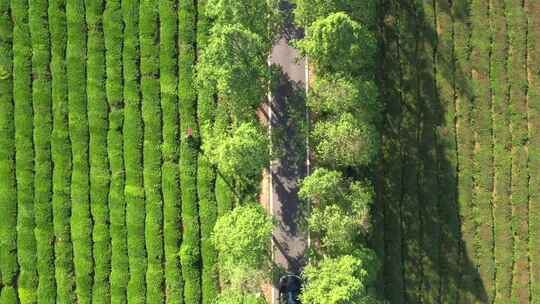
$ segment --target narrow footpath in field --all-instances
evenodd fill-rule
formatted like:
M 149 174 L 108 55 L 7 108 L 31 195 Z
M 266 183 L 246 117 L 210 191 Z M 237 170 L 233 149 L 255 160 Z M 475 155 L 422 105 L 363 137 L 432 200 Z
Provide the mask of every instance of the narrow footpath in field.
M 288 43 L 302 33 L 293 28 L 291 22 L 287 22 L 281 37 L 274 46 L 269 63 L 278 65 L 281 69 L 279 81 L 271 95 L 268 113 L 270 120 L 270 128 L 273 140 L 273 150 L 279 156 L 271 163 L 270 189 L 269 193 L 270 209 L 277 222 L 273 237 L 273 259 L 285 272 L 298 274 L 304 262 L 304 253 L 307 243 L 306 233 L 299 223 L 301 213 L 300 202 L 297 194 L 300 180 L 306 175 L 305 138 L 300 130 L 305 120 L 305 60 L 297 60 L 298 52 Z M 272 300 L 277 304 L 278 298 L 275 289 Z M 285 11 L 290 11 L 291 7 L 285 7 Z

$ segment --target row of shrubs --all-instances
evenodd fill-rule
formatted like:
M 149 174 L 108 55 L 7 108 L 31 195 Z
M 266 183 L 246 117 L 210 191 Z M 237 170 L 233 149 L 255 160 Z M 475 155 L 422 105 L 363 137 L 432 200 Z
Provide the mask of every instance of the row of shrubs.
M 365 174 L 374 163 L 380 147 L 379 137 L 376 126 L 380 119 L 380 108 L 377 89 L 374 82 L 374 67 L 376 44 L 374 32 L 375 1 L 366 1 L 360 4 L 353 1 L 332 2 L 324 5 L 305 0 L 296 2 L 295 17 L 297 23 L 306 28 L 306 37 L 295 42 L 302 54 L 308 57 L 315 76 L 310 86 L 307 102 L 311 123 L 310 143 L 315 170 L 302 181 L 299 196 L 310 205 L 307 224 L 311 237 L 316 240 L 310 251 L 309 263 L 302 272 L 305 282 L 300 297 L 304 303 L 375 302 L 377 298 L 374 285 L 380 265 L 375 252 L 366 246 L 371 233 L 370 220 L 371 208 L 374 198 L 374 190 Z M 340 278 L 339 283 L 333 283 L 331 278 L 337 271 Z M 336 292 L 338 288 L 345 292 Z
M 6 216 L 0 225 L 0 238 L 2 242 L 0 249 L 0 267 L 1 279 L 3 284 L 0 295 L 0 302 L 9 304 L 16 303 L 17 299 L 16 283 L 18 270 L 17 257 L 17 198 L 15 172 L 15 137 L 13 92 L 13 38 L 12 34 L 13 24 L 10 14 L 10 0 L 0 1 L 0 28 L 4 29 L 0 33 L 0 92 L 0 129 L 3 133 L 0 137 L 0 180 L 3 180 L 0 184 L 0 212 Z

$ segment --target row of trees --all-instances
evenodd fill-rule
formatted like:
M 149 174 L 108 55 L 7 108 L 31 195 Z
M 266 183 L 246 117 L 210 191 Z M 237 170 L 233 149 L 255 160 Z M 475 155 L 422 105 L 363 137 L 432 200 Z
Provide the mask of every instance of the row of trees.
M 376 42 L 372 32 L 375 2 L 297 0 L 294 14 L 296 22 L 306 30 L 306 37 L 295 42 L 302 54 L 309 58 L 316 77 L 311 86 L 307 101 L 311 119 L 311 145 L 316 169 L 302 183 L 299 194 L 302 199 L 309 201 L 311 208 L 307 221 L 309 232 L 316 241 L 310 252 L 309 262 L 303 272 L 305 283 L 300 297 L 303 303 L 323 304 L 340 303 L 371 303 L 376 301 L 371 287 L 378 271 L 379 263 L 374 252 L 366 247 L 366 240 L 370 230 L 370 206 L 374 198 L 374 191 L 364 173 L 374 160 L 379 147 L 379 137 L 376 127 L 380 114 L 380 108 L 377 98 L 377 90 L 373 80 Z
M 203 301 L 217 298 L 218 303 L 264 303 L 261 288 L 263 281 L 268 278 L 270 271 L 269 241 L 273 230 L 273 222 L 257 201 L 261 171 L 269 162 L 269 145 L 267 136 L 259 122 L 256 113 L 267 92 L 270 76 L 266 61 L 274 38 L 281 23 L 277 0 L 257 1 L 208 0 L 203 2 L 204 14 L 198 25 L 198 42 L 203 48 L 198 61 L 196 78 L 199 95 L 199 107 L 198 111 L 202 148 L 199 157 L 199 190 L 201 227 L 202 273 Z M 219 273 L 219 284 L 221 288 L 219 295 L 216 281 L 215 264 Z M 215 194 L 208 190 L 215 184 Z M 214 21 L 209 29 L 209 20 Z

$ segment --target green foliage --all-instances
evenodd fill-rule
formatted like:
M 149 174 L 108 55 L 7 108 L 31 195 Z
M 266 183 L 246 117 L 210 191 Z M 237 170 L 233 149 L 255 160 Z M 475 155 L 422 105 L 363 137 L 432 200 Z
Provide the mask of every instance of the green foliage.
M 342 113 L 347 112 L 351 113 L 360 120 L 367 122 L 373 122 L 377 121 L 381 111 L 381 105 L 379 105 L 377 87 L 373 81 L 354 80 L 342 77 L 331 76 L 316 78 L 310 88 L 307 101 L 311 114 L 316 116 L 318 120 L 325 119 L 333 119 Z
M 310 200 L 312 201 L 320 206 L 325 206 L 339 201 L 343 198 L 345 189 L 345 182 L 341 172 L 337 171 L 333 171 L 323 168 L 317 168 L 308 176 L 303 180 L 299 192 L 299 197 L 305 200 Z
M 183 238 L 180 253 L 180 258 L 184 283 L 184 301 L 188 304 L 199 304 L 201 300 L 201 268 L 200 245 L 200 231 L 197 190 L 197 169 L 199 142 L 198 126 L 196 119 L 197 99 L 195 87 L 193 81 L 195 69 L 196 51 L 196 11 L 195 2 L 188 0 L 180 0 L 178 4 L 178 38 L 179 42 L 178 77 L 178 89 L 180 120 L 180 136 L 181 140 L 180 147 L 180 179 L 181 189 Z M 192 135 L 187 134 L 191 128 Z
M 0 214 L 5 215 L 0 225 L 0 273 L 3 286 L 0 296 L 0 303 L 11 304 L 17 303 L 17 296 L 15 287 L 18 269 L 17 260 L 17 195 L 15 171 L 15 134 L 13 92 L 13 38 L 12 34 L 13 26 L 10 14 L 9 0 L 0 1 L 0 90 L 3 94 L 0 94 L 0 181 Z
M 303 287 L 300 299 L 303 303 L 322 304 L 357 303 L 361 304 L 376 303 L 372 296 L 367 293 L 367 288 L 374 280 L 379 267 L 376 256 L 372 251 L 363 248 L 356 256 L 348 255 L 344 255 L 337 258 L 330 258 L 326 257 L 316 264 L 311 263 L 303 270 L 303 275 L 306 282 Z
M 217 166 L 220 173 L 228 177 L 234 177 L 240 179 L 244 182 L 250 182 L 260 174 L 261 169 L 265 167 L 269 160 L 269 147 L 267 135 L 261 128 L 251 123 L 241 123 L 238 127 L 233 130 L 225 137 L 223 133 L 213 134 L 203 145 L 203 149 L 211 162 Z
M 94 284 L 92 290 L 92 303 L 110 303 L 110 284 L 109 279 L 111 263 L 111 256 L 108 200 L 110 179 L 109 174 L 109 165 L 107 149 L 108 114 L 108 104 L 106 99 L 105 84 L 106 73 L 105 68 L 105 51 L 102 16 L 104 7 L 102 1 L 86 1 L 86 22 L 88 29 L 87 80 L 88 104 L 88 112 L 90 139 L 89 145 L 90 157 L 90 190 L 91 210 L 93 222 L 93 254 L 95 263 L 94 274 Z
M 126 204 L 124 193 L 125 179 L 125 172 L 123 152 L 124 148 L 124 140 L 122 132 L 124 120 L 122 74 L 122 13 L 120 0 L 108 0 L 106 4 L 103 16 L 103 22 L 106 62 L 106 90 L 108 105 L 110 110 L 108 119 L 109 127 L 107 138 L 108 158 L 110 165 L 111 180 L 108 199 L 110 216 L 111 258 L 110 284 L 111 294 L 111 303 L 127 303 L 128 270 L 129 266 L 128 259 L 126 220 L 125 208 Z
M 373 190 L 367 185 L 358 182 L 348 183 L 342 176 L 341 172 L 328 170 L 323 168 L 317 168 L 311 175 L 305 178 L 299 191 L 299 195 L 302 199 L 311 201 L 313 208 L 307 220 L 309 229 L 320 241 L 320 246 L 317 250 L 323 255 L 330 256 L 337 256 L 350 253 L 355 251 L 359 243 L 369 230 L 369 211 L 374 195 Z
M 145 194 L 143 186 L 143 173 L 141 169 L 143 165 L 143 123 L 141 115 L 141 103 L 139 81 L 140 76 L 139 61 L 139 12 L 139 0 L 123 0 L 122 9 L 124 25 L 123 68 L 124 89 L 123 93 L 125 105 L 125 120 L 123 126 L 124 142 L 125 188 L 124 192 L 126 203 L 127 240 L 129 269 L 129 280 L 127 288 L 127 298 L 129 303 L 143 303 L 146 295 L 146 286 L 145 275 L 147 268 L 147 254 L 145 246 Z
M 504 0 L 493 1 L 490 15 L 492 27 L 493 40 L 490 72 L 493 109 L 493 133 L 494 189 L 493 204 L 494 226 L 494 258 L 496 269 L 496 286 L 494 303 L 509 303 L 511 296 L 513 250 L 511 224 L 512 208 L 510 202 L 511 184 L 511 155 L 508 144 L 511 140 L 511 133 L 508 127 L 510 118 L 508 107 L 508 99 L 507 50 L 508 46 L 507 31 L 507 24 L 504 14 Z
M 267 303 L 263 295 L 259 293 L 255 293 L 242 291 L 232 290 L 227 290 L 220 295 L 217 299 L 215 303 L 218 304 L 265 304 Z
M 509 46 L 508 75 L 510 89 L 509 94 L 509 104 L 511 129 L 512 149 L 511 153 L 512 159 L 511 188 L 512 220 L 511 224 L 513 235 L 513 247 L 514 251 L 511 299 L 513 303 L 528 302 L 530 297 L 529 282 L 528 244 L 529 226 L 529 190 L 528 153 L 529 128 L 527 90 L 528 82 L 527 59 L 527 18 L 525 9 L 522 4 L 516 5 L 507 0 L 505 5 L 508 28 Z
M 297 47 L 299 48 L 302 54 L 309 57 L 311 62 L 314 66 L 318 75 L 322 76 L 334 74 L 343 74 L 355 76 L 364 75 L 370 75 L 372 69 L 374 65 L 374 57 L 376 49 L 376 41 L 373 35 L 367 27 L 353 20 L 346 13 L 339 12 L 317 20 L 307 28 L 307 36 L 303 39 L 296 42 Z
M 49 2 L 49 25 L 51 44 L 52 107 L 53 111 L 53 129 L 51 141 L 52 160 L 54 164 L 53 171 L 53 195 L 52 200 L 54 232 L 55 236 L 55 272 L 57 287 L 57 301 L 61 303 L 75 302 L 75 288 L 73 254 L 73 249 L 71 239 L 70 219 L 71 209 L 70 197 L 71 163 L 72 159 L 68 127 L 68 113 L 66 60 L 66 13 L 62 0 L 57 0 Z
M 71 180 L 71 198 L 72 204 L 71 229 L 73 243 L 77 298 L 79 303 L 91 303 L 94 266 L 92 252 L 92 224 L 90 211 L 89 190 L 89 136 L 87 106 L 86 73 L 86 34 L 84 0 L 69 0 L 66 4 L 67 28 L 67 48 L 66 52 L 67 62 L 67 77 L 69 112 L 69 128 L 73 159 L 72 160 L 73 168 Z
M 140 31 L 139 35 L 141 47 L 140 62 L 141 79 L 142 111 L 144 128 L 143 167 L 146 211 L 145 234 L 148 266 L 146 273 L 146 280 L 147 290 L 146 299 L 147 303 L 164 303 L 163 289 L 164 283 L 164 276 L 162 267 L 163 259 L 163 237 L 161 228 L 163 221 L 161 187 L 161 164 L 162 158 L 160 146 L 162 139 L 162 121 L 160 103 L 159 62 L 159 50 L 158 5 L 157 1 L 142 1 L 140 5 Z
M 198 161 L 197 182 L 199 202 L 199 215 L 201 226 L 201 251 L 202 271 L 201 275 L 202 303 L 207 304 L 213 303 L 216 299 L 219 291 L 219 287 L 217 267 L 217 252 L 211 240 L 211 234 L 217 218 L 217 205 L 215 193 L 216 170 L 204 155 L 202 149 L 199 153 Z M 198 90 L 198 97 L 197 112 L 199 125 L 203 125 L 210 126 L 214 124 L 214 108 L 216 105 L 214 91 L 207 88 L 202 88 Z M 198 10 L 197 29 L 197 43 L 199 50 L 206 48 L 210 33 L 209 34 L 210 19 L 207 12 L 208 6 L 207 1 L 198 1 L 197 6 Z M 206 141 L 209 135 L 207 131 L 203 128 L 201 131 L 201 141 Z
M 256 107 L 263 99 L 266 93 L 266 85 L 268 81 L 268 71 L 264 46 L 260 37 L 240 25 L 225 25 L 221 27 L 215 27 L 208 44 L 201 56 L 197 69 L 197 76 L 198 84 L 201 90 L 215 90 L 219 97 L 221 102 L 225 102 L 232 116 L 240 120 L 254 117 Z
M 51 145 L 52 119 L 51 82 L 49 69 L 50 53 L 50 44 L 47 17 L 46 13 L 48 8 L 47 1 L 31 1 L 29 9 L 29 16 L 32 45 L 32 71 L 33 75 L 32 90 L 32 97 L 34 113 L 34 125 L 40 127 L 34 128 L 34 145 L 35 149 L 34 172 L 34 183 L 35 187 L 34 200 L 34 212 L 36 226 L 34 232 L 36 239 L 38 283 L 37 298 L 39 303 L 56 303 L 56 286 L 54 276 L 54 252 L 52 243 L 54 239 L 51 202 L 52 196 L 52 176 Z
M 336 118 L 336 121 L 324 121 L 316 122 L 312 131 L 313 145 L 318 160 L 325 165 L 332 167 L 360 166 L 369 164 L 374 158 L 378 150 L 378 142 L 377 131 L 373 125 L 359 120 L 349 113 L 345 113 Z
M 159 2 L 160 38 L 160 62 L 161 107 L 163 118 L 163 142 L 161 147 L 163 159 L 162 167 L 163 219 L 165 288 L 166 302 L 172 304 L 178 304 L 183 303 L 182 271 L 178 254 L 180 247 L 181 232 L 178 228 L 180 224 L 180 198 L 178 157 L 178 147 L 179 143 L 178 132 L 178 123 L 179 119 L 177 89 L 178 84 L 177 73 L 177 51 L 176 47 L 177 23 L 177 14 L 174 0 L 164 0 Z
M 352 0 L 294 0 L 296 7 L 294 11 L 295 22 L 301 27 L 305 27 L 310 25 L 318 19 L 323 18 L 331 14 L 339 12 L 344 12 L 351 16 L 351 18 L 358 22 L 371 26 L 374 26 L 376 21 L 376 15 L 377 1 L 371 0 L 358 1 Z
M 261 0 L 257 1 L 249 0 L 208 0 L 207 11 L 208 17 L 213 18 L 215 25 L 213 29 L 214 33 L 227 25 L 238 25 L 259 36 L 264 42 L 267 48 L 270 48 L 270 44 L 281 30 L 282 26 L 281 13 L 279 9 L 279 0 Z
M 20 304 L 35 303 L 37 299 L 37 290 L 38 280 L 36 270 L 36 241 L 33 231 L 35 227 L 34 216 L 34 171 L 33 162 L 34 158 L 33 137 L 33 116 L 31 88 L 31 58 L 32 54 L 28 14 L 28 1 L 12 1 L 11 6 L 11 11 L 13 18 L 13 96 L 14 103 L 15 135 L 16 165 L 15 169 L 17 184 L 17 252 L 20 271 L 17 284 Z
M 237 207 L 217 220 L 212 237 L 213 243 L 219 254 L 219 268 L 221 277 L 235 289 L 239 288 L 249 283 L 257 287 L 257 283 L 254 278 L 263 274 L 268 274 L 268 270 L 270 255 L 269 240 L 271 236 L 273 228 L 273 224 L 272 219 L 263 208 L 263 207 L 256 203 L 249 203 L 245 205 Z

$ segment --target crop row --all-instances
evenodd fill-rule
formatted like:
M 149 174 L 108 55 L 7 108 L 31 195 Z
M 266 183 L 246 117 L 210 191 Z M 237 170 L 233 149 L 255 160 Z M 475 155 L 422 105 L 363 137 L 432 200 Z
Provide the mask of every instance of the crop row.
M 528 162 L 530 176 L 529 185 L 529 238 L 530 282 L 530 295 L 533 303 L 538 303 L 540 299 L 540 195 L 538 191 L 540 188 L 540 176 L 536 173 L 540 172 L 540 82 L 540 47 L 540 1 L 534 0 L 532 1 L 527 1 L 528 29 L 527 48 L 528 84 L 528 110 L 529 132 Z
M 0 213 L 6 216 L 0 225 L 0 238 L 2 242 L 0 246 L 0 276 L 3 286 L 0 295 L 0 302 L 8 304 L 16 303 L 16 278 L 18 270 L 17 259 L 17 241 L 16 237 L 17 213 L 17 198 L 15 172 L 15 137 L 13 91 L 13 79 L 12 75 L 13 67 L 13 38 L 12 34 L 13 23 L 9 15 L 10 7 L 10 0 L 2 0 L 0 4 L 0 28 L 4 29 L 0 33 L 0 92 L 0 129 L 2 133 L 0 137 L 0 181 Z
M 516 302 L 527 302 L 529 298 L 528 232 L 528 156 L 527 150 L 528 142 L 527 84 L 526 53 L 526 32 L 527 17 L 523 6 L 506 1 L 506 13 L 508 28 L 509 45 L 508 76 L 510 89 L 509 98 L 511 118 L 510 122 L 512 137 L 512 170 L 511 181 L 512 229 L 514 237 L 514 244 L 512 286 L 511 299 Z
M 484 286 L 488 300 L 492 302 L 494 291 L 494 283 L 495 269 L 493 253 L 493 228 L 492 205 L 493 179 L 492 123 L 490 80 L 489 76 L 490 70 L 490 56 L 485 56 L 490 53 L 491 43 L 490 31 L 484 28 L 484 20 L 489 20 L 489 4 L 485 1 L 472 1 L 471 6 L 471 25 L 472 29 L 470 45 L 471 49 L 471 62 L 472 73 L 471 78 L 473 99 L 472 114 L 474 138 L 473 159 L 473 177 L 474 183 L 473 202 L 474 214 L 477 225 L 476 246 L 476 262 L 479 266 L 479 274 Z
M 491 87 L 493 131 L 494 192 L 493 196 L 494 234 L 494 259 L 496 267 L 495 292 L 494 303 L 509 303 L 511 295 L 513 253 L 511 224 L 512 210 L 510 202 L 511 184 L 511 153 L 510 149 L 511 135 L 509 127 L 510 121 L 508 100 L 507 49 L 508 51 L 507 25 L 505 17 L 505 6 L 503 0 L 492 1 L 490 16 L 490 21 L 493 40 L 491 54 Z
M 382 150 L 384 154 L 382 161 L 383 172 L 378 173 L 382 175 L 383 185 L 383 192 L 384 216 L 385 242 L 383 266 L 386 298 L 392 303 L 401 303 L 403 291 L 403 266 L 401 256 L 402 241 L 401 210 L 400 199 L 402 188 L 402 167 L 400 151 L 399 128 L 384 125 L 382 136 Z M 381 90 L 382 96 L 386 103 L 385 114 L 390 125 L 398 127 L 401 117 L 401 102 L 399 89 L 400 75 L 398 56 L 399 44 L 397 32 L 398 12 L 397 3 L 393 1 L 384 1 L 380 10 L 386 12 L 386 18 L 381 18 L 382 26 L 383 52 L 382 67 L 385 71 L 382 81 L 383 90 Z

